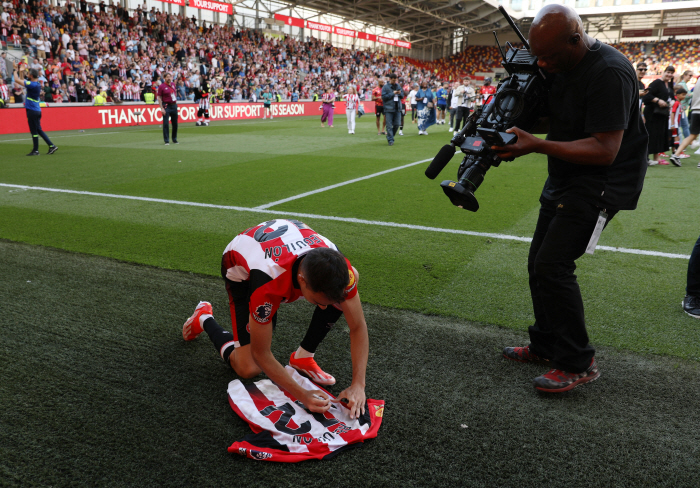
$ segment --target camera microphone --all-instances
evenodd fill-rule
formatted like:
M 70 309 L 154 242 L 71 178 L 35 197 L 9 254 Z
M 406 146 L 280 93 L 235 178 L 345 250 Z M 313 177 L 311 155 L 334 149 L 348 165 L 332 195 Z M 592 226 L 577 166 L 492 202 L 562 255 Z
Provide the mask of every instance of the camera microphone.
M 450 161 L 455 153 L 455 146 L 451 144 L 443 146 L 425 171 L 425 175 L 430 179 L 435 179 Z

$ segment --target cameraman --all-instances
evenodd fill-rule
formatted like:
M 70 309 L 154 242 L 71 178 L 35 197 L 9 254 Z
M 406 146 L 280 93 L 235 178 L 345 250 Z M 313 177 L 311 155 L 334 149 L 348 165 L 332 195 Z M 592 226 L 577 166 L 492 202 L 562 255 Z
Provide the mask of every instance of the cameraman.
M 540 199 L 541 207 L 528 258 L 529 281 L 536 323 L 529 328 L 530 344 L 525 347 L 506 347 L 503 356 L 516 361 L 548 364 L 552 369 L 532 382 L 539 391 L 562 392 L 596 379 L 600 375 L 586 331 L 582 298 L 575 274 L 575 262 L 590 246 L 595 247 L 597 223 L 605 226 L 619 210 L 635 209 L 642 189 L 646 168 L 647 135 L 639 113 L 637 79 L 634 69 L 626 57 L 613 48 L 584 33 L 580 18 L 571 8 L 553 4 L 542 8 L 533 21 L 530 31 L 530 52 L 538 58 L 538 66 L 547 73 L 551 88 L 549 94 L 549 130 L 545 141 L 515 127 L 507 131 L 518 136 L 517 143 L 504 147 L 491 147 L 504 159 L 535 153 L 548 155 L 548 175 Z

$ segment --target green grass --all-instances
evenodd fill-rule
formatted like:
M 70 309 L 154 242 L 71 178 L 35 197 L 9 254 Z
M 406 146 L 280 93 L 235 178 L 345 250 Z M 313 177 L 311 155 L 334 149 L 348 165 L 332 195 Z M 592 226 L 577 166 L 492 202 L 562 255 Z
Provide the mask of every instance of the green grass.
M 429 137 L 418 137 L 412 125 L 392 148 L 373 130 L 374 119 L 362 117 L 355 136 L 348 135 L 341 117 L 333 130 L 319 128 L 317 118 L 215 123 L 207 128 L 181 125 L 180 145 L 163 147 L 159 128 L 145 127 L 50 134 L 60 149 L 55 155 L 28 159 L 29 136 L 0 136 L 0 183 L 115 194 L 249 208 L 244 211 L 0 187 L 0 315 L 5 337 L 0 343 L 0 486 L 220 486 L 226 482 L 256 487 L 340 484 L 427 486 L 693 486 L 698 467 L 696 403 L 700 334 L 697 324 L 680 310 L 688 260 L 600 251 L 577 262 L 589 332 L 604 374 L 599 382 L 556 400 L 534 394 L 528 380 L 542 372 L 539 367 L 505 364 L 498 354 L 503 345 L 526 343 L 525 328 L 533 322 L 526 272 L 527 242 L 305 217 L 300 219 L 335 242 L 361 272 L 360 290 L 372 337 L 367 394 L 387 400 L 387 415 L 378 439 L 329 463 L 306 463 L 293 467 L 256 463 L 226 454 L 225 448 L 248 430 L 226 405 L 226 383 L 236 377 L 220 363 L 206 337 L 185 345 L 179 329 L 199 299 L 211 299 L 221 323 L 228 323 L 225 292 L 218 277 L 222 250 L 237 233 L 280 212 L 367 220 L 529 237 L 537 219 L 539 193 L 546 177 L 546 160 L 532 155 L 490 170 L 477 194 L 482 209 L 473 214 L 452 206 L 437 182 L 456 177 L 457 156 L 434 182 L 424 177 L 425 163 L 257 211 L 254 207 L 434 156 L 450 138 L 443 126 L 431 128 Z M 619 213 L 604 232 L 599 244 L 688 255 L 698 235 L 700 169 L 696 155 L 681 167 L 650 167 L 637 211 Z M 282 361 L 303 334 L 310 311 L 304 303 L 286 307 L 272 347 Z M 339 326 L 319 351 L 319 360 L 345 384 L 351 378 L 346 328 Z
M 0 182 L 250 208 L 430 157 L 450 138 L 444 127 L 433 127 L 429 137 L 419 137 L 412 125 L 392 148 L 373 130 L 373 119 L 364 117 L 355 136 L 347 135 L 340 117 L 335 129 L 321 129 L 315 118 L 215 123 L 206 129 L 182 125 L 179 146 L 162 147 L 160 129 L 145 127 L 53 134 L 60 149 L 57 155 L 26 158 L 27 143 L 17 135 L 4 137 L 15 142 L 0 142 L 4 154 Z M 474 214 L 452 206 L 437 184 L 423 176 L 426 163 L 287 202 L 263 212 L 245 212 L 79 195 L 0 188 L 0 237 L 171 269 L 218 275 L 220 254 L 228 242 L 241 230 L 276 215 L 275 211 L 361 219 L 530 237 L 537 217 L 539 192 L 546 176 L 546 162 L 542 156 L 529 156 L 491 170 L 477 193 L 482 208 Z M 526 275 L 527 243 L 308 218 L 303 218 L 309 225 L 338 244 L 362 273 L 362 298 L 367 303 L 467 319 L 522 330 L 533 321 Z M 579 260 L 577 270 L 582 286 L 591 338 L 596 344 L 694 359 L 700 358 L 697 330 L 677 306 L 684 292 L 685 260 L 598 251 Z M 696 155 L 682 167 L 650 167 L 638 210 L 619 213 L 604 233 L 599 244 L 688 255 L 696 238 L 700 201 L 692 195 L 700 180 Z M 437 179 L 453 178 L 459 160 L 457 156 Z
M 206 336 L 186 344 L 180 336 L 181 324 L 199 298 L 211 299 L 216 314 L 224 315 L 228 302 L 220 278 L 158 269 L 16 243 L 0 242 L 0 293 L 7 306 L 0 318 L 3 335 L 0 350 L 3 378 L 0 384 L 0 485 L 16 487 L 237 486 L 263 487 L 332 486 L 565 486 L 694 487 L 700 466 L 697 362 L 643 357 L 604 347 L 597 351 L 603 377 L 585 388 L 555 397 L 535 394 L 529 381 L 544 368 L 508 362 L 499 356 L 502 345 L 522 343 L 527 334 L 452 318 L 437 317 L 366 304 L 371 345 L 367 381 L 367 396 L 387 401 L 379 437 L 330 461 L 290 465 L 255 462 L 227 452 L 226 447 L 250 431 L 228 406 L 225 387 L 236 376 L 223 364 Z M 317 358 L 340 382 L 330 390 L 337 395 L 351 377 L 347 327 L 342 318 L 318 350 Z M 273 353 L 283 361 L 302 337 L 312 311 L 304 302 L 283 307 L 273 343 Z

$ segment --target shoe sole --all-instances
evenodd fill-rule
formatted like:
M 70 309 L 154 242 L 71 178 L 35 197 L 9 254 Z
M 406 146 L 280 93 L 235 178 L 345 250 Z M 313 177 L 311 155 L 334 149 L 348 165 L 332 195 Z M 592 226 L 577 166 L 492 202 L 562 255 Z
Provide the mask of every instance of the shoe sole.
M 674 166 L 678 167 L 682 167 L 682 163 L 680 162 L 681 161 L 677 162 L 673 160 L 671 160 L 671 162 Z
M 695 315 L 690 313 L 683 308 L 684 312 L 691 317 L 696 319 L 700 319 L 700 315 Z M 681 303 L 682 308 L 684 304 L 683 302 L 682 302 Z
M 582 378 L 571 384 L 563 388 L 559 389 L 549 389 L 535 386 L 535 388 L 539 391 L 547 393 L 561 393 L 569 391 L 575 388 L 580 385 L 591 382 L 597 380 L 600 376 L 600 372 L 599 370 L 595 376 L 589 376 Z
M 327 386 L 331 386 L 335 384 L 337 380 L 333 379 L 331 383 L 330 380 L 326 380 L 319 377 L 315 372 L 306 370 L 295 366 L 290 363 L 289 365 L 293 368 L 298 372 L 312 381 L 320 385 Z

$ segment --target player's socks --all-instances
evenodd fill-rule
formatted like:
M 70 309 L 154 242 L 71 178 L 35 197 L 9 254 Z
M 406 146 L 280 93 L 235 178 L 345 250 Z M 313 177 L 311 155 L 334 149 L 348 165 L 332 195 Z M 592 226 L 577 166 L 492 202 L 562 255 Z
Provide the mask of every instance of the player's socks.
M 295 356 L 297 359 L 312 358 L 314 357 L 315 353 L 309 352 L 300 346 L 299 347 L 295 353 Z
M 306 334 L 300 345 L 303 349 L 312 354 L 315 353 L 316 349 L 342 314 L 342 311 L 331 305 L 324 310 L 319 307 L 316 308 L 313 314 L 312 319 Z
M 226 364 L 230 364 L 229 359 L 230 354 L 234 351 L 234 339 L 232 333 L 223 329 L 211 315 L 203 321 L 203 328 L 209 337 L 217 351 L 225 362 Z

